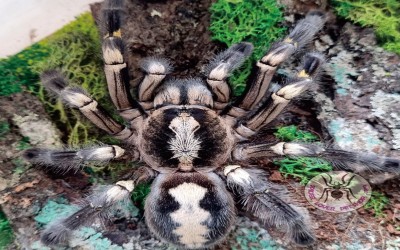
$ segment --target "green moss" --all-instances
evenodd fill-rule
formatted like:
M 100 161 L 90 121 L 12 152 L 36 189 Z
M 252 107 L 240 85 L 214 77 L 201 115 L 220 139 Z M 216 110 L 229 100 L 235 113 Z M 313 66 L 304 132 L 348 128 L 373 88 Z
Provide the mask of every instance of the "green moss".
M 397 0 L 378 1 L 374 0 L 332 0 L 332 3 L 338 15 L 348 19 L 363 26 L 373 27 L 380 43 L 386 50 L 400 54 L 400 2 Z
M 377 191 L 372 191 L 370 200 L 367 203 L 364 207 L 365 209 L 372 210 L 375 216 L 378 217 L 385 217 L 386 215 L 383 211 L 387 206 L 389 203 L 389 198 L 384 195 L 384 194 Z
M 308 183 L 312 178 L 322 173 L 334 170 L 331 164 L 321 159 L 308 157 L 299 157 L 297 158 L 285 158 L 281 160 L 273 161 L 276 165 L 280 166 L 279 171 L 284 174 L 285 178 L 289 175 L 300 179 L 300 183 L 304 185 Z
M 300 130 L 295 126 L 293 125 L 289 125 L 291 126 L 279 127 L 277 130 L 274 134 L 277 138 L 283 141 L 295 141 L 312 142 L 317 140 L 318 138 L 317 136 L 311 133 L 306 131 Z
M 31 148 L 30 141 L 29 137 L 23 137 L 18 143 L 16 147 L 17 149 L 22 151 L 23 150 L 30 148 Z
M 41 43 L 37 43 L 26 49 L 17 54 L 6 59 L 0 59 L 0 96 L 8 96 L 15 93 L 21 92 L 25 88 L 32 91 L 38 91 L 39 86 L 37 83 L 39 79 L 39 76 L 31 67 L 38 62 L 46 59 L 49 55 L 49 47 Z
M 94 184 L 106 184 L 105 178 L 106 179 L 113 183 L 119 181 L 124 174 L 132 172 L 132 168 L 136 168 L 133 163 L 120 162 L 112 161 L 105 164 L 99 164 L 95 162 L 94 163 L 86 162 L 84 169 L 85 172 L 90 175 L 90 182 Z
M 261 58 L 272 42 L 278 40 L 282 36 L 286 29 L 283 27 L 279 27 L 279 23 L 283 21 L 283 15 L 280 7 L 275 0 L 265 0 L 261 1 L 253 0 L 218 0 L 210 7 L 211 17 L 210 31 L 212 32 L 212 39 L 223 43 L 229 46 L 235 43 L 245 41 L 253 43 L 254 47 L 254 52 L 250 59 L 244 63 L 241 69 L 237 70 L 230 79 L 235 94 L 239 94 L 245 89 L 245 82 L 250 74 L 252 63 Z
M 12 230 L 11 226 L 4 213 L 0 209 L 0 250 L 5 249 L 7 249 L 7 246 L 13 242 L 14 238 L 13 230 Z
M 137 206 L 143 210 L 144 208 L 145 200 L 148 194 L 150 193 L 151 189 L 151 185 L 146 183 L 147 184 L 142 184 L 137 186 L 132 193 L 132 201 L 134 202 L 135 206 Z
M 10 129 L 10 126 L 8 122 L 6 121 L 1 121 L 0 124 L 0 139 L 5 136 L 5 135 L 9 133 Z
M 85 243 L 84 245 L 91 248 L 91 249 L 102 250 L 123 250 L 124 248 L 120 246 L 113 244 L 108 238 L 103 236 L 103 234 L 98 232 L 92 228 L 88 227 L 83 227 L 77 232 L 77 236 L 80 238 L 84 239 Z

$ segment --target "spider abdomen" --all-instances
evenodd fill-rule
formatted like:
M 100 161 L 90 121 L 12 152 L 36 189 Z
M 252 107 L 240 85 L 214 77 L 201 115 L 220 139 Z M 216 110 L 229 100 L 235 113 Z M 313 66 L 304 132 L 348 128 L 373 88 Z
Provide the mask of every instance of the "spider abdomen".
M 340 190 L 334 190 L 331 192 L 331 196 L 336 199 L 338 200 L 339 199 L 343 197 L 343 192 Z
M 177 246 L 193 249 L 208 247 L 218 243 L 228 233 L 231 226 L 234 221 L 235 215 L 233 201 L 231 196 L 227 191 L 222 181 L 216 174 L 210 173 L 203 174 L 192 172 L 187 173 L 163 174 L 157 177 L 152 186 L 152 191 L 146 199 L 145 212 L 146 221 L 149 227 L 162 239 Z
M 230 156 L 230 152 L 234 142 L 232 136 L 230 136 L 231 130 L 217 114 L 216 112 L 206 107 L 198 105 L 172 105 L 155 110 L 151 115 L 142 129 L 142 133 L 140 152 L 144 161 L 158 171 L 166 173 L 178 170 L 187 172 L 206 168 L 211 170 L 225 163 Z

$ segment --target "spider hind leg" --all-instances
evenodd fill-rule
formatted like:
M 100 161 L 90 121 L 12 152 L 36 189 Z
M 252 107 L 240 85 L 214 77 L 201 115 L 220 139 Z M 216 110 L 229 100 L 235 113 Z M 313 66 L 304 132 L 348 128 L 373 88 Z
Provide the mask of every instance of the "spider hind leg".
M 293 205 L 289 205 L 283 198 L 289 198 L 283 187 L 278 187 L 270 183 L 265 180 L 265 175 L 262 171 L 254 169 L 244 169 L 237 165 L 224 167 L 223 174 L 226 179 L 228 186 L 235 190 L 241 197 L 244 208 L 262 221 L 270 225 L 286 231 L 288 237 L 289 237 L 297 244 L 304 246 L 310 245 L 315 242 L 315 237 L 311 229 L 308 225 L 306 217 L 302 213 L 299 208 Z
M 130 179 L 119 181 L 113 185 L 109 185 L 99 188 L 86 198 L 79 203 L 78 210 L 68 217 L 57 220 L 48 225 L 41 235 L 41 241 L 46 245 L 58 245 L 67 242 L 70 238 L 74 231 L 82 226 L 87 225 L 98 219 L 102 221 L 107 220 L 111 217 L 115 209 L 124 209 L 127 203 L 131 203 L 131 193 L 137 185 L 147 182 L 155 177 L 156 173 L 152 170 L 146 167 L 141 167 L 136 170 L 130 175 Z

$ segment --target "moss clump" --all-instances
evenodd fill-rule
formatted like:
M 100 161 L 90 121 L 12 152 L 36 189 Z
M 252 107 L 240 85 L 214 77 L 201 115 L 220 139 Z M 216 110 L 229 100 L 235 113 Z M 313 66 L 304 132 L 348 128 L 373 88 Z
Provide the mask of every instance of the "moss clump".
M 18 143 L 16 147 L 17 149 L 21 151 L 24 150 L 31 148 L 30 142 L 30 138 L 28 137 L 22 137 L 22 138 Z
M 133 204 L 143 210 L 144 208 L 146 196 L 150 193 L 151 189 L 151 184 L 149 184 L 145 183 L 137 186 L 132 193 L 132 201 L 135 203 Z
M 265 0 L 261 1 L 253 0 L 218 0 L 210 7 L 211 17 L 210 31 L 212 32 L 212 39 L 223 43 L 229 46 L 236 43 L 244 41 L 251 42 L 254 46 L 254 52 L 249 60 L 245 62 L 241 69 L 237 70 L 230 79 L 236 95 L 240 94 L 245 89 L 245 82 L 250 74 L 252 63 L 261 58 L 272 42 L 279 39 L 286 30 L 284 27 L 279 27 L 279 23 L 283 21 L 283 16 L 280 5 L 278 6 L 276 0 Z
M 373 210 L 375 217 L 385 217 L 386 215 L 383 211 L 383 210 L 389 203 L 389 198 L 384 195 L 384 194 L 377 191 L 372 191 L 370 200 L 367 203 L 364 207 L 364 208 L 369 210 Z
M 7 246 L 12 243 L 14 239 L 14 235 L 11 227 L 9 222 L 6 217 L 4 213 L 0 209 L 0 250 L 3 249 L 7 249 Z
M 285 158 L 281 160 L 274 161 L 274 164 L 280 166 L 279 171 L 284 174 L 285 178 L 289 175 L 300 179 L 301 184 L 305 185 L 314 177 L 322 173 L 334 170 L 331 164 L 321 159 L 308 157 L 299 157 L 297 158 Z
M 10 126 L 8 122 L 6 121 L 0 121 L 0 139 L 4 137 L 4 136 L 10 132 Z
M 312 142 L 317 140 L 318 138 L 317 136 L 311 133 L 306 131 L 300 130 L 294 125 L 289 125 L 291 126 L 279 127 L 277 130 L 274 134 L 278 139 L 285 141 L 295 141 Z
M 380 43 L 386 50 L 400 54 L 400 2 L 397 0 L 378 1 L 374 0 L 332 0 L 332 3 L 338 15 L 348 19 L 362 26 L 366 26 L 373 27 Z
M 6 59 L 0 59 L 0 96 L 8 96 L 15 93 L 21 92 L 25 88 L 34 92 L 38 91 L 39 86 L 37 83 L 39 79 L 39 76 L 31 67 L 38 62 L 46 59 L 49 55 L 49 48 L 45 44 L 41 43 L 37 43 L 17 54 Z

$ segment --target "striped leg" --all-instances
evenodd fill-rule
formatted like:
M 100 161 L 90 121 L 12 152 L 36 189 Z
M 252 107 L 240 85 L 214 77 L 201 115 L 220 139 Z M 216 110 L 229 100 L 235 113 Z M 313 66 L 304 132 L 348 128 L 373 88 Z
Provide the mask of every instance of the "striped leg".
M 284 156 L 293 157 L 315 157 L 324 159 L 332 163 L 333 166 L 340 169 L 355 171 L 359 171 L 363 165 L 368 170 L 373 172 L 380 171 L 384 171 L 396 173 L 400 173 L 400 159 L 379 156 L 371 153 L 363 153 L 351 152 L 338 149 L 326 148 L 319 145 L 287 142 L 281 142 L 276 144 L 261 144 L 257 145 L 244 143 L 245 144 L 239 144 L 233 152 L 233 158 L 237 160 L 248 160 L 252 158 L 265 157 L 276 158 Z
M 253 49 L 252 44 L 243 42 L 241 43 L 235 44 L 226 50 L 219 54 L 207 65 L 205 70 L 206 80 L 212 91 L 215 97 L 215 107 L 220 110 L 225 107 L 229 100 L 231 91 L 229 85 L 226 81 L 234 69 L 238 68 L 251 53 Z
M 324 14 L 321 12 L 315 11 L 309 13 L 304 19 L 298 22 L 298 23 L 291 33 L 282 41 L 278 42 L 272 46 L 265 56 L 258 61 L 256 65 L 257 67 L 255 75 L 248 84 L 248 88 L 235 106 L 245 110 L 251 110 L 256 107 L 267 93 L 271 80 L 279 65 L 286 60 L 296 52 L 300 50 L 310 43 L 317 32 L 323 27 L 325 20 Z
M 115 145 L 103 146 L 83 148 L 79 150 L 55 150 L 38 148 L 34 148 L 25 150 L 23 155 L 25 159 L 29 161 L 34 164 L 45 166 L 60 172 L 67 172 L 71 170 L 77 171 L 82 168 L 82 164 L 89 161 L 93 161 L 99 163 L 106 163 L 111 160 L 120 158 L 125 152 L 125 150 Z
M 46 89 L 53 93 L 54 93 L 61 97 L 62 101 L 75 108 L 78 108 L 84 116 L 85 116 L 94 124 L 101 129 L 112 135 L 117 139 L 126 140 L 133 136 L 133 131 L 128 128 L 123 126 L 112 119 L 102 108 L 98 107 L 98 103 L 87 94 L 82 88 L 76 87 L 69 87 L 65 78 L 57 71 L 52 70 L 44 72 L 41 76 L 41 80 Z
M 82 226 L 91 224 L 97 219 L 108 219 L 113 213 L 114 209 L 119 208 L 123 208 L 124 204 L 131 202 L 130 197 L 132 192 L 137 185 L 147 182 L 156 176 L 155 172 L 149 168 L 143 167 L 136 170 L 136 174 L 132 174 L 132 179 L 124 181 L 119 181 L 114 185 L 110 185 L 100 188 L 84 200 L 80 202 L 79 210 L 68 217 L 58 220 L 47 226 L 47 227 L 43 232 L 41 236 L 41 241 L 47 245 L 56 245 L 67 242 L 71 236 L 73 232 Z
M 320 54 L 314 53 L 310 53 L 305 56 L 303 68 L 294 79 L 293 79 L 285 86 L 269 97 L 264 104 L 259 107 L 254 113 L 238 121 L 236 131 L 241 135 L 245 137 L 250 136 L 275 119 L 289 103 L 290 101 L 312 87 L 315 79 L 318 75 L 324 62 L 324 58 Z
M 171 71 L 172 67 L 169 62 L 165 59 L 159 58 L 145 58 L 141 63 L 141 67 L 145 74 L 145 75 L 139 86 L 138 92 L 139 92 L 138 97 L 141 105 L 147 110 L 154 108 L 154 104 L 152 101 L 154 98 L 156 89 L 160 86 L 161 82 L 165 79 L 166 75 Z
M 305 246 L 310 245 L 315 241 L 314 235 L 307 223 L 305 218 L 297 207 L 289 204 L 281 198 L 284 197 L 288 197 L 285 187 L 272 184 L 267 181 L 265 175 L 261 170 L 253 169 L 244 169 L 237 165 L 231 165 L 224 168 L 223 173 L 226 179 L 228 186 L 235 190 L 242 197 L 242 201 L 245 209 L 264 222 L 279 229 L 284 230 L 289 237 L 297 244 Z
M 137 101 L 133 99 L 129 91 L 129 77 L 127 67 L 123 55 L 124 47 L 121 35 L 121 26 L 123 14 L 123 0 L 105 1 L 102 10 L 102 25 L 104 38 L 102 46 L 103 56 L 105 65 L 104 69 L 107 81 L 109 93 L 114 104 L 122 117 L 134 126 L 139 123 L 146 114 L 141 106 Z

